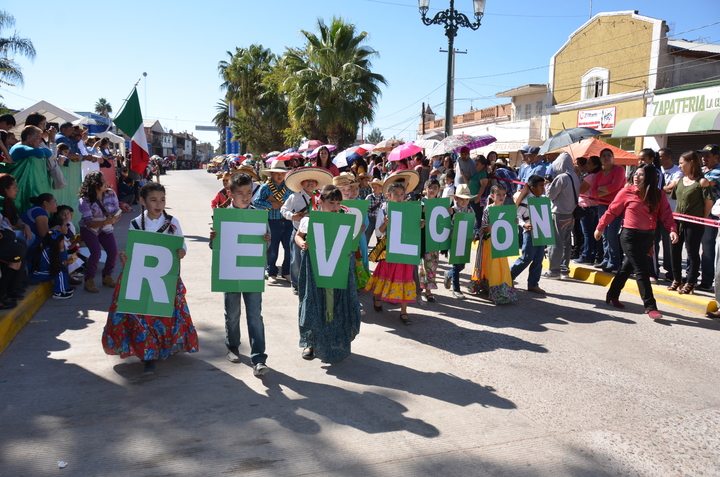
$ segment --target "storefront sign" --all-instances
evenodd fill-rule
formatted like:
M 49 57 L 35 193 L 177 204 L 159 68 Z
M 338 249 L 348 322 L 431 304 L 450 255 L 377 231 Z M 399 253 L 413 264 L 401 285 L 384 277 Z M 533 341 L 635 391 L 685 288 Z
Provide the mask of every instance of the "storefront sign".
M 720 86 L 696 89 L 656 95 L 652 102 L 648 102 L 648 116 L 659 116 L 672 114 L 701 112 L 710 109 L 716 109 L 720 108 Z
M 601 130 L 613 129 L 615 127 L 616 107 L 611 107 L 609 108 L 587 110 L 582 110 L 578 111 L 577 127 L 586 127 Z

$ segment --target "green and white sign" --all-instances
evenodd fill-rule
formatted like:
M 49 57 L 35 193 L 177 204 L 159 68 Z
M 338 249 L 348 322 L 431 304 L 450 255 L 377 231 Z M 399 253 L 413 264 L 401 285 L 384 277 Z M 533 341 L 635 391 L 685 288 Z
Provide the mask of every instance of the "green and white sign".
M 121 283 L 116 312 L 123 313 L 149 315 L 163 317 L 172 317 L 174 310 L 174 305 L 179 274 L 179 259 L 177 250 L 181 249 L 184 241 L 183 237 L 153 232 L 134 230 L 129 230 L 127 238 L 127 254 L 129 259 L 126 264 Z
M 356 249 L 351 248 L 352 242 L 352 232 L 356 220 L 354 215 L 319 211 L 311 211 L 308 226 L 307 242 L 317 287 L 331 289 L 347 289 L 348 271 L 350 267 L 350 252 Z
M 388 202 L 388 209 L 389 222 L 387 230 L 387 244 L 386 261 L 389 263 L 398 263 L 416 265 L 420 264 L 420 246 L 421 242 L 420 227 L 422 212 L 422 207 L 419 201 L 411 202 Z
M 448 210 L 451 205 L 451 198 L 440 198 L 438 199 L 427 199 L 424 201 L 425 213 L 425 225 L 424 229 L 425 237 L 425 252 L 448 250 L 451 242 L 450 233 L 453 228 L 452 222 L 452 218 Z
M 265 288 L 266 244 L 263 237 L 267 232 L 268 213 L 266 210 L 224 208 L 215 208 L 213 215 L 213 230 L 217 233 L 212 245 L 213 250 L 211 290 L 215 292 L 263 292 Z
M 519 251 L 518 246 L 518 241 L 516 208 L 513 204 L 512 205 L 496 206 L 489 207 L 489 220 L 491 227 L 492 259 L 497 258 L 513 256 L 517 255 Z
M 450 249 L 449 264 L 470 263 L 471 247 L 474 232 L 475 218 L 475 213 L 455 213 L 453 219 L 453 225 L 452 244 Z
M 348 208 L 349 213 L 355 217 L 355 221 L 353 231 L 353 239 L 351 247 L 351 250 L 357 250 L 363 232 L 362 227 L 366 218 L 369 205 L 369 201 L 363 200 L 344 200 L 340 204 Z
M 555 245 L 555 241 L 553 219 L 551 211 L 551 202 L 549 198 L 545 197 L 529 197 L 527 200 L 530 220 L 532 227 L 532 244 L 535 246 L 540 246 Z

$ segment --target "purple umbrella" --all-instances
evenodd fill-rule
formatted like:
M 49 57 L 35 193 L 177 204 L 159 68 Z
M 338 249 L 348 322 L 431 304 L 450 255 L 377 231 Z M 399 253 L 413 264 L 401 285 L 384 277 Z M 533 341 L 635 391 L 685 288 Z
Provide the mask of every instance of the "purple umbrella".
M 454 152 L 458 152 L 461 148 L 466 147 L 471 150 L 486 146 L 497 141 L 495 137 L 490 135 L 474 136 L 463 134 L 455 134 L 457 135 L 448 136 L 435 146 L 429 156 L 430 157 Z

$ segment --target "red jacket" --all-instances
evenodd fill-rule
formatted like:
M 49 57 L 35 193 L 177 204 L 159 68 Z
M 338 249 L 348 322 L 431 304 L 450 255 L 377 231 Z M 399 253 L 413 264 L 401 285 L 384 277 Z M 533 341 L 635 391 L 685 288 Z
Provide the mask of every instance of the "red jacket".
M 677 228 L 669 204 L 666 194 L 661 191 L 659 206 L 655 212 L 651 213 L 648 206 L 642 202 L 638 194 L 638 190 L 636 186 L 630 186 L 622 189 L 618 192 L 605 214 L 604 213 L 597 227 L 598 231 L 602 232 L 614 218 L 624 213 L 623 224 L 623 228 L 642 230 L 655 230 L 659 218 L 665 227 L 670 232 L 677 232 Z

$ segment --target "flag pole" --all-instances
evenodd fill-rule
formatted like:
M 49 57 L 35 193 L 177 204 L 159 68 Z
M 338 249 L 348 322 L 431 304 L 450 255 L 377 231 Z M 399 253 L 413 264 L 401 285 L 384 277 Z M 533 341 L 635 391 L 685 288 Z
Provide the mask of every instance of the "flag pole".
M 122 110 L 139 83 L 142 79 L 140 77 L 133 87 L 131 91 L 122 103 L 120 109 L 119 107 L 113 118 L 111 122 L 114 123 L 115 118 L 117 117 Z

